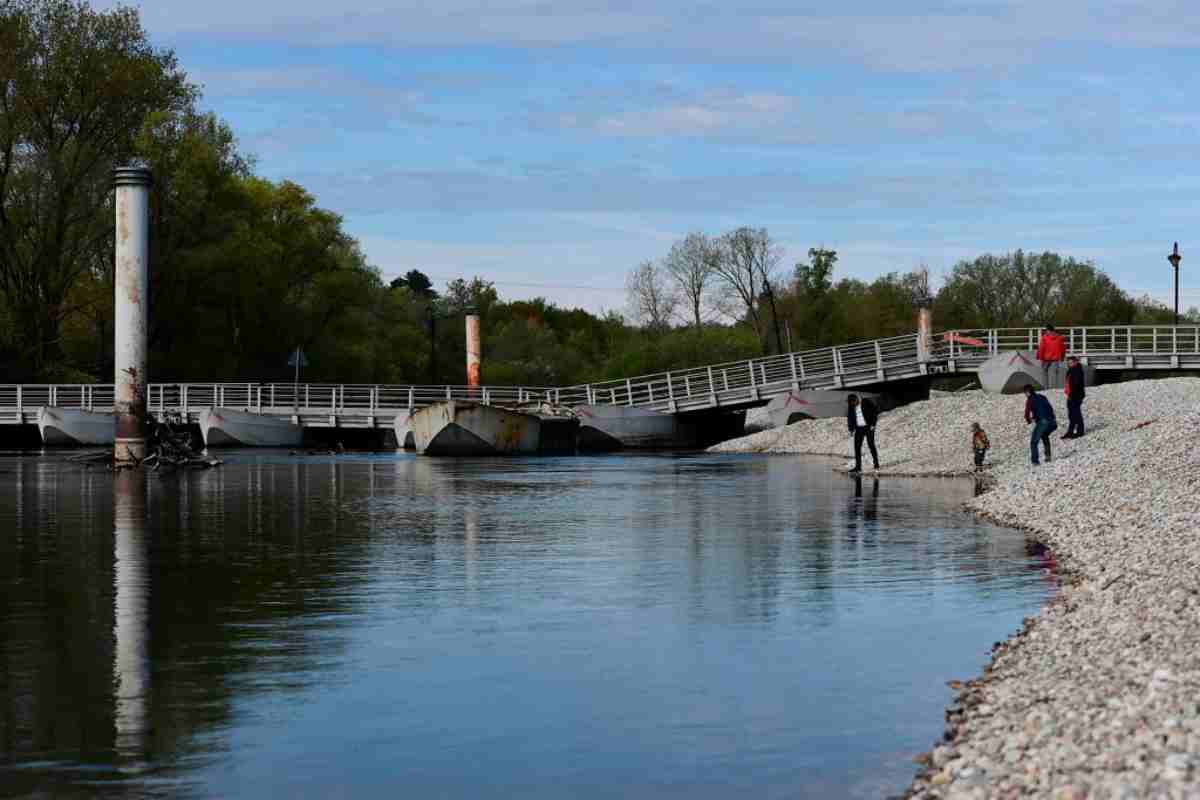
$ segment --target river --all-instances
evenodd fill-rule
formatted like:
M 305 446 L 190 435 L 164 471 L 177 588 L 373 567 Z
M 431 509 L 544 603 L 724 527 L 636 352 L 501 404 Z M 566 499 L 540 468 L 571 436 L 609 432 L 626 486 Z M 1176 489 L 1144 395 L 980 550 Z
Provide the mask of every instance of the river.
M 993 642 L 1005 638 L 1055 590 L 1053 580 L 1021 534 L 976 521 L 960 509 L 973 490 L 969 481 L 852 480 L 819 461 L 777 456 L 649 455 L 513 460 L 440 460 L 403 454 L 323 456 L 238 451 L 216 470 L 179 474 L 113 474 L 72 464 L 62 455 L 0 456 L 0 795 L 53 797 L 726 798 L 880 797 L 900 792 L 916 770 L 911 758 L 940 736 L 948 679 L 977 675 Z

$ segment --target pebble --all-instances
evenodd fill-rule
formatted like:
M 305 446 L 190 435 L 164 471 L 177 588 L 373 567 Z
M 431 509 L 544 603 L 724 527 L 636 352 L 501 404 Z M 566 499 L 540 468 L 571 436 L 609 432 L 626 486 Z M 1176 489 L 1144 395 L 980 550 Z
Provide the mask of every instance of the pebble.
M 1052 437 L 1054 461 L 1031 467 L 1028 430 L 1023 418 L 1024 397 L 964 392 L 909 405 L 881 415 L 877 431 L 882 475 L 951 476 L 974 474 L 969 424 L 980 421 L 992 442 L 979 494 L 967 507 L 981 516 L 1025 531 L 1048 549 L 1046 562 L 1060 577 L 1058 594 L 1006 641 L 996 645 L 983 677 L 961 683 L 945 737 L 907 791 L 909 797 L 1179 797 L 1200 797 L 1200 378 L 1169 378 L 1090 387 L 1083 407 L 1088 435 L 1068 442 L 1057 438 L 1066 428 L 1065 399 L 1060 390 L 1045 393 L 1058 411 L 1060 429 Z M 716 451 L 852 456 L 844 419 L 804 421 L 717 445 Z

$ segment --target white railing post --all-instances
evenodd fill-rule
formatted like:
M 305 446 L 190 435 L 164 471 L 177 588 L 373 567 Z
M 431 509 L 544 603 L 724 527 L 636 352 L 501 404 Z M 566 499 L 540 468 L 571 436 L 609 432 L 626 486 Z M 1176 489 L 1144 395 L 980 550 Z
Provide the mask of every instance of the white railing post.
M 1088 349 L 1087 334 L 1087 329 L 1085 326 L 1082 330 L 1082 351 L 1085 355 Z
M 1172 330 L 1172 349 L 1173 353 L 1178 353 L 1178 327 L 1173 325 Z
M 685 384 L 684 388 L 685 392 L 685 398 L 690 398 L 691 394 L 690 383 L 690 376 L 685 375 Z
M 709 389 L 709 393 L 715 393 L 716 389 L 714 383 L 714 379 L 712 367 L 708 366 L 706 369 L 707 373 L 708 385 Z
M 414 387 L 410 386 L 408 390 L 408 402 L 407 404 L 410 414 L 414 408 Z
M 805 369 L 802 356 L 796 356 L 796 366 L 799 371 L 800 380 L 803 381 L 806 379 Z
M 792 383 L 798 385 L 799 379 L 797 372 L 796 356 L 794 353 L 789 355 L 789 361 Z
M 666 373 L 666 377 L 668 392 L 668 399 L 673 402 L 674 400 L 673 384 L 671 374 L 669 371 Z
M 49 388 L 49 400 L 51 406 L 57 406 L 57 386 L 51 385 Z
M 1116 355 L 1117 351 L 1117 338 L 1116 334 L 1117 330 L 1116 327 L 1112 327 L 1110 333 L 1111 335 L 1110 352 Z
M 876 364 L 877 372 L 883 372 L 883 361 L 881 349 L 877 339 L 874 343 L 874 349 L 876 360 Z
M 17 408 L 19 413 L 23 413 L 23 386 L 18 384 L 16 391 L 16 398 Z
M 747 366 L 748 370 L 750 379 L 750 386 L 752 389 L 756 386 L 755 382 L 754 367 L 753 361 L 747 360 Z
M 1158 326 L 1154 326 L 1152 329 L 1152 354 L 1158 354 Z
M 633 405 L 632 386 L 630 379 L 626 379 L 625 384 L 626 384 L 627 400 L 627 405 L 631 406 Z

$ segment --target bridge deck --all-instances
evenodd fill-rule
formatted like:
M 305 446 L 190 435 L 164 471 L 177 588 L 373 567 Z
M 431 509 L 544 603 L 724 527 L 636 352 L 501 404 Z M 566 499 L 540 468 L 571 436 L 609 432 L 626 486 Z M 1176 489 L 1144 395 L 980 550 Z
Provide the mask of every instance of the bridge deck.
M 614 404 L 672 412 L 755 406 L 787 391 L 875 386 L 935 374 L 972 373 L 990 357 L 1001 352 L 1036 349 L 1039 329 L 950 330 L 923 341 L 915 334 L 748 360 L 567 387 L 497 387 L 226 383 L 207 384 L 185 383 L 151 384 L 147 403 L 153 414 L 178 413 L 193 421 L 206 407 L 231 407 L 293 419 L 307 426 L 388 427 L 397 413 L 451 398 L 506 405 L 543 400 L 567 405 Z M 1064 328 L 1069 352 L 1099 370 L 1167 370 L 1200 369 L 1200 326 L 1117 326 Z M 41 405 L 110 412 L 113 404 L 113 384 L 57 385 L 9 385 L 0 385 L 0 424 L 32 424 Z

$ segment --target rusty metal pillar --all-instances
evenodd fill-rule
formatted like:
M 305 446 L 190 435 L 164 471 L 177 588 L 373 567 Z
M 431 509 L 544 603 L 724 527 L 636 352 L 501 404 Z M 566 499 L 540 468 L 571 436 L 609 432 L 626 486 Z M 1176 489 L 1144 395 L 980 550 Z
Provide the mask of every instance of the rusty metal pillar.
M 932 353 L 933 333 L 932 308 L 929 304 L 924 304 L 918 310 L 918 361 L 925 362 L 931 360 Z
M 116 466 L 137 465 L 146 455 L 146 434 L 144 422 L 146 416 L 147 374 L 148 303 L 149 299 L 148 205 L 151 176 L 149 170 L 142 166 L 130 165 L 114 169 L 116 233 L 114 282 L 115 286 L 115 400 L 116 432 L 114 459 Z
M 473 388 L 480 387 L 481 352 L 480 317 L 475 313 L 468 313 L 465 318 L 466 336 L 466 356 L 467 386 Z

